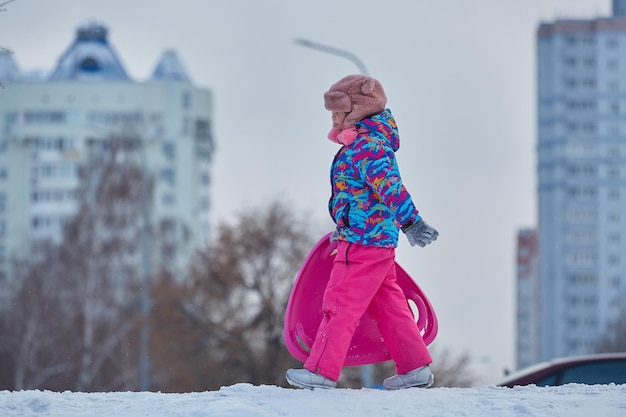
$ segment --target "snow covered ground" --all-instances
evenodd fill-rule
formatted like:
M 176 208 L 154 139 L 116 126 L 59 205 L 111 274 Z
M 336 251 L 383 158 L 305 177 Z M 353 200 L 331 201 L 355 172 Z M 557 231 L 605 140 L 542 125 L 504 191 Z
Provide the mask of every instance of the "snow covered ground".
M 488 417 L 534 417 L 538 416 L 563 417 L 626 417 L 626 385 L 569 385 L 558 387 L 519 387 L 512 389 L 489 386 L 477 388 L 437 388 L 425 390 L 413 389 L 394 392 L 364 389 L 360 390 L 337 389 L 333 390 L 299 390 L 268 386 L 255 386 L 248 384 L 237 384 L 212 392 L 177 394 L 149 393 L 83 393 L 38 391 L 0 392 L 0 417 L 22 416 L 87 417 L 147 417 L 195 417 L 208 416 L 231 417 L 268 417 L 283 416 L 306 417 L 386 416 L 399 417 Z

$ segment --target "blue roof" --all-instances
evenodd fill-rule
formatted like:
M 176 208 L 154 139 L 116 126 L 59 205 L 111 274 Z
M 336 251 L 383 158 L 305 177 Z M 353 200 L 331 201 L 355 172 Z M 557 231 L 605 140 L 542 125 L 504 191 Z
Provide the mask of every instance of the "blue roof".
M 12 56 L 12 54 L 7 51 L 0 48 L 0 83 L 7 82 L 16 81 L 20 79 L 20 73 L 19 69 Z
M 130 80 L 121 63 L 107 39 L 108 30 L 105 26 L 96 22 L 92 22 L 78 28 L 76 38 L 59 60 L 56 67 L 49 77 L 50 80 Z
M 174 81 L 191 82 L 175 51 L 170 50 L 165 52 L 161 57 L 155 68 L 151 77 L 151 80 L 156 81 Z

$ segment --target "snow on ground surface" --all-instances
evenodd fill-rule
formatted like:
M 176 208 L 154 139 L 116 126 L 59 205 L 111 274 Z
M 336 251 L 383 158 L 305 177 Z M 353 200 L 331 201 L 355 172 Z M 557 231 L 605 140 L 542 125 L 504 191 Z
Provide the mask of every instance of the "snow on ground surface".
M 306 417 L 386 416 L 395 417 L 484 417 L 488 416 L 507 417 L 534 417 L 539 416 L 562 417 L 626 417 L 626 385 L 600 385 L 590 386 L 573 384 L 559 387 L 517 387 L 513 389 L 497 387 L 412 389 L 393 392 L 367 389 L 303 390 L 289 389 L 272 386 L 255 386 L 248 384 L 237 384 L 211 392 L 176 394 L 136 392 L 85 393 L 38 391 L 0 391 L 0 417 L 22 416 L 87 417 L 162 417 L 201 417 L 208 416 L 231 417 L 268 417 L 283 416 Z

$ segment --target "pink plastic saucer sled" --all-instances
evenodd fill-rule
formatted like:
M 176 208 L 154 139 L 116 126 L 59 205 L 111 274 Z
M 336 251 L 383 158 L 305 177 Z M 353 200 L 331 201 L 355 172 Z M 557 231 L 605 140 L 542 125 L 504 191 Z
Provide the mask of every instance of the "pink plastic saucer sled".
M 337 246 L 337 242 L 330 242 L 330 232 L 316 244 L 307 257 L 296 279 L 288 302 L 284 324 L 284 337 L 287 349 L 293 357 L 302 362 L 307 359 L 322 317 L 322 300 L 330 275 Z M 355 366 L 383 362 L 391 359 L 375 321 L 366 312 L 360 321 L 352 340 L 344 365 Z M 396 261 L 397 281 L 403 291 L 416 318 L 416 323 L 427 346 L 435 339 L 438 329 L 437 319 L 433 307 L 421 289 Z

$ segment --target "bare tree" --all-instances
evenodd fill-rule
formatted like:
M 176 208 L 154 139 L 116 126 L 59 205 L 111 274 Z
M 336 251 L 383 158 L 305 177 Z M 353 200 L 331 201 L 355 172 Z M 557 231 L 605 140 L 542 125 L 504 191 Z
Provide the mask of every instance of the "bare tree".
M 4 364 L 3 388 L 19 390 L 39 387 L 73 370 L 73 364 L 61 359 L 57 349 L 64 345 L 64 340 L 72 330 L 66 324 L 72 315 L 64 302 L 68 301 L 65 297 L 68 293 L 58 291 L 65 287 L 61 279 L 47 279 L 57 264 L 48 265 L 49 269 L 33 268 L 26 264 L 16 262 L 15 269 L 19 271 L 17 275 L 25 277 L 19 290 L 13 298 L 11 308 L 4 311 L 0 323 L 3 336 L 0 340 L 1 357 L 6 360 Z M 53 248 L 48 245 L 39 248 L 39 252 L 53 252 Z M 46 254 L 42 259 L 49 259 Z
M 599 340 L 596 351 L 598 353 L 626 352 L 626 306 L 622 304 L 621 312 L 618 318 L 609 324 L 606 331 Z M 622 299 L 624 299 L 625 293 Z
M 11 375 L 6 377 L 7 388 L 18 389 L 40 388 L 61 390 L 94 391 L 137 388 L 137 342 L 134 330 L 138 324 L 139 251 L 138 247 L 143 177 L 138 161 L 136 140 L 113 139 L 95 145 L 88 165 L 81 170 L 80 207 L 78 214 L 67 224 L 61 244 L 45 242 L 34 245 L 27 262 L 19 264 L 21 287 L 13 301 L 13 308 L 5 312 L 1 322 L 3 335 L 0 345 L 1 356 L 10 357 L 13 368 Z
M 478 377 L 471 369 L 471 359 L 468 353 L 455 354 L 451 350 L 447 349 L 440 350 L 431 346 L 430 349 L 433 362 L 430 367 L 435 375 L 435 387 L 457 387 L 462 388 L 475 386 L 478 381 Z M 360 366 L 344 368 L 340 382 L 344 387 L 357 388 L 363 387 L 364 377 L 363 378 L 364 368 Z M 374 386 L 382 386 L 382 381 L 387 377 L 396 374 L 395 363 L 391 361 L 384 362 L 372 365 L 371 376 L 372 382 Z
M 468 352 L 457 354 L 447 348 L 440 350 L 435 348 L 431 349 L 433 360 L 431 367 L 436 376 L 434 387 L 454 387 L 465 388 L 474 386 L 480 378 L 471 370 L 471 358 Z
M 66 230 L 64 241 L 69 250 L 67 265 L 75 275 L 80 302 L 81 345 L 79 368 L 76 385 L 77 390 L 93 389 L 94 382 L 108 359 L 121 341 L 129 336 L 135 322 L 121 314 L 132 302 L 140 281 L 140 222 L 144 180 L 139 157 L 139 139 L 127 138 L 113 138 L 102 143 L 101 152 L 96 152 L 91 155 L 102 159 L 83 171 L 82 207 L 79 214 Z M 102 340 L 103 333 L 107 338 Z
M 284 203 L 274 202 L 263 209 L 253 210 L 238 217 L 234 224 L 220 224 L 215 242 L 199 253 L 192 267 L 189 280 L 174 290 L 170 281 L 163 283 L 159 295 L 154 294 L 153 339 L 159 345 L 153 345 L 153 356 L 157 370 L 155 386 L 164 391 L 211 389 L 238 382 L 283 384 L 285 368 L 298 364 L 286 350 L 282 336 L 284 314 L 290 290 L 300 266 L 314 242 L 306 215 L 298 216 Z M 168 336 L 182 343 L 164 343 Z M 184 378 L 182 372 L 191 372 L 195 376 Z M 193 387 L 184 384 L 199 384 Z
M 192 267 L 189 279 L 179 283 L 164 273 L 152 293 L 153 306 L 151 321 L 152 337 L 151 354 L 154 370 L 152 385 L 155 389 L 167 392 L 201 391 L 241 382 L 285 385 L 284 372 L 287 368 L 301 365 L 287 353 L 282 336 L 284 314 L 289 293 L 301 264 L 314 242 L 306 216 L 297 217 L 285 203 L 275 202 L 264 209 L 256 210 L 241 215 L 231 224 L 220 224 L 214 243 L 199 253 Z M 474 385 L 477 377 L 471 372 L 469 355 L 454 356 L 449 350 L 432 350 L 437 386 L 465 387 Z M 343 387 L 362 387 L 362 367 L 345 368 L 340 381 Z M 380 384 L 385 377 L 396 373 L 392 361 L 374 365 L 374 381 Z
M 7 10 L 5 7 L 7 4 L 11 3 L 16 0 L 5 0 L 4 2 L 0 3 L 0 12 L 3 12 Z M 8 55 L 12 54 L 12 52 L 4 47 L 0 46 L 0 54 L 8 54 Z M 1 79 L 0 80 L 0 88 L 3 88 L 4 86 Z

